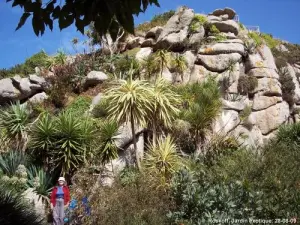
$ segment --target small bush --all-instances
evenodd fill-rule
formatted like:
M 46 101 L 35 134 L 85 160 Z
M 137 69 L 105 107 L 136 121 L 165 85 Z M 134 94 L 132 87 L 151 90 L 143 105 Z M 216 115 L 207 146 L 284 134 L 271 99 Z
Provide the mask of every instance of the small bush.
M 144 23 L 137 26 L 135 30 L 138 31 L 146 32 L 150 30 L 152 28 L 158 26 L 164 26 L 168 21 L 175 13 L 175 11 L 171 10 L 170 11 L 160 14 L 154 16 L 150 22 Z
M 279 41 L 273 38 L 273 36 L 269 34 L 262 33 L 261 36 L 262 38 L 270 49 L 272 49 L 276 47 L 279 43 Z
M 261 46 L 263 43 L 263 41 L 259 34 L 255 32 L 249 32 L 248 34 L 249 38 L 253 39 L 257 47 Z
M 219 34 L 220 32 L 218 28 L 214 25 L 210 26 L 210 29 L 209 29 L 212 34 Z
M 72 113 L 72 115 L 77 116 L 79 117 L 84 115 L 87 110 L 89 109 L 91 102 L 91 98 L 86 96 L 79 96 L 65 109 L 68 113 Z
M 108 116 L 108 112 L 107 108 L 109 104 L 109 102 L 104 99 L 102 99 L 99 104 L 98 104 L 93 108 L 92 113 L 95 118 L 106 118 Z
M 244 75 L 242 77 L 241 75 L 238 81 L 238 92 L 242 94 L 246 94 L 250 93 L 257 87 L 258 83 L 258 79 L 255 77 Z
M 283 67 L 278 70 L 279 76 L 279 82 L 281 83 L 282 95 L 283 99 L 291 106 L 293 106 L 294 102 L 295 89 L 295 85 L 291 76 L 286 68 Z
M 191 22 L 189 26 L 189 31 L 190 33 L 194 33 L 197 32 L 200 27 L 206 25 L 207 21 L 207 18 L 205 16 L 201 15 L 195 15 Z

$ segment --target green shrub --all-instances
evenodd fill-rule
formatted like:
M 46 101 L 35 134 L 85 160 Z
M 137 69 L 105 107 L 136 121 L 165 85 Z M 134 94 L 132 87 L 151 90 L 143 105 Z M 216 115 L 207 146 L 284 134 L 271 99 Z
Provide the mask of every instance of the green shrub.
M 242 94 L 247 94 L 252 92 L 257 87 L 258 83 L 258 79 L 255 77 L 244 75 L 242 77 L 241 75 L 238 81 L 238 92 Z
M 91 104 L 91 98 L 86 96 L 78 96 L 65 110 L 66 112 L 71 113 L 75 116 L 77 117 L 81 117 L 82 116 L 86 113 L 89 108 Z
M 294 103 L 295 85 L 292 78 L 287 69 L 282 67 L 278 70 L 279 76 L 279 82 L 281 83 L 282 95 L 283 98 L 291 107 Z
M 170 11 L 160 14 L 154 16 L 150 22 L 144 23 L 137 26 L 135 30 L 138 31 L 146 32 L 150 30 L 152 28 L 158 26 L 164 26 L 168 21 L 175 13 L 175 11 L 171 10 Z
M 211 25 L 209 29 L 212 34 L 219 34 L 220 32 L 218 28 L 214 25 L 212 25 L 212 27 Z
M 248 34 L 249 38 L 253 39 L 257 47 L 261 46 L 263 44 L 263 40 L 259 34 L 255 32 L 249 32 Z
M 275 39 L 274 39 L 272 35 L 263 33 L 262 32 L 261 37 L 265 42 L 270 49 L 272 49 L 276 47 L 277 45 L 278 47 L 279 41 Z
M 27 158 L 25 154 L 23 152 L 19 151 L 11 151 L 9 152 L 0 154 L 0 169 L 4 175 L 6 175 L 10 177 L 15 176 L 17 176 L 17 173 L 19 165 L 26 165 L 27 163 Z
M 281 51 L 276 48 L 271 49 L 275 59 L 283 61 L 283 62 L 291 64 L 300 63 L 300 45 L 296 44 L 284 43 L 284 46 L 286 46 L 288 50 L 289 51 L 283 52 L 285 51 Z
M 190 33 L 194 33 L 198 31 L 198 30 L 201 26 L 205 26 L 207 22 L 207 17 L 206 17 L 202 15 L 195 15 L 192 20 L 189 26 L 189 31 Z
M 104 99 L 102 99 L 99 104 L 95 105 L 95 106 L 92 111 L 93 116 L 96 118 L 106 118 L 108 115 L 108 111 L 107 109 L 109 102 Z
M 176 202 L 176 209 L 169 214 L 169 217 L 177 224 L 181 223 L 189 225 L 200 224 L 223 224 L 214 221 L 223 220 L 227 218 L 243 219 L 248 218 L 255 218 L 255 214 L 261 210 L 261 202 L 257 200 L 262 197 L 262 193 L 253 191 L 241 182 L 237 181 L 228 183 L 224 182 L 215 183 L 204 180 L 189 172 L 185 170 L 179 172 L 173 181 L 172 186 L 172 197 L 174 202 Z
M 172 205 L 172 203 L 169 198 L 168 190 L 160 187 L 159 179 L 152 177 L 148 174 L 141 174 L 131 169 L 127 169 L 121 174 L 122 178 L 117 177 L 111 188 L 97 188 L 90 200 L 89 204 L 93 210 L 92 215 L 84 218 L 83 224 L 88 225 L 100 224 L 113 225 L 117 224 L 120 225 L 162 225 L 169 224 L 168 221 L 167 214 Z M 73 187 L 77 190 L 86 190 L 86 182 L 81 181 L 79 186 Z M 81 191 L 72 195 L 77 199 L 87 195 L 90 196 L 87 192 L 83 192 L 80 194 Z M 84 177 L 92 178 L 92 175 L 85 174 Z

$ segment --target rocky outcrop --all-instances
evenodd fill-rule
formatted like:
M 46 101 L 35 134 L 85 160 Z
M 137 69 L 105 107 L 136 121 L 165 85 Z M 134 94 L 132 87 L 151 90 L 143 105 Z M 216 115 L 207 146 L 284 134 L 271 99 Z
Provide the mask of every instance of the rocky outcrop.
M 234 19 L 234 18 L 236 14 L 236 13 L 233 9 L 225 7 L 227 8 L 223 9 L 218 9 L 214 10 L 212 14 L 210 14 L 216 17 L 218 17 L 222 16 L 227 15 L 227 19 Z
M 157 42 L 154 48 L 157 49 L 168 49 L 172 51 L 181 51 L 185 48 L 185 44 L 184 43 L 188 36 L 188 32 L 189 26 L 194 16 L 194 11 L 191 9 L 184 7 L 180 7 L 177 11 L 174 16 L 172 16 L 165 26 L 163 30 L 157 39 Z
M 21 92 L 13 85 L 13 81 L 9 78 L 5 78 L 5 79 L 0 80 L 0 103 L 2 104 L 7 102 L 19 100 L 21 96 Z
M 148 47 L 149 48 L 142 48 L 137 52 L 135 57 L 136 57 L 137 60 L 141 62 L 151 55 L 152 51 L 152 48 Z
M 216 120 L 214 126 L 213 124 L 213 129 L 215 133 L 223 133 L 225 134 L 230 132 L 237 127 L 240 123 L 239 113 L 237 111 L 233 110 L 223 110 L 221 114 Z
M 35 95 L 30 98 L 29 98 L 28 102 L 32 103 L 33 104 L 38 104 L 42 103 L 46 100 L 48 99 L 48 95 L 44 92 L 36 94 Z
M 258 111 L 266 109 L 280 102 L 282 102 L 282 97 L 272 96 L 271 97 L 265 96 L 258 94 L 256 94 L 254 98 L 252 108 L 254 111 Z
M 281 96 L 282 94 L 281 86 L 280 82 L 276 79 L 268 78 L 261 78 L 259 79 L 258 80 L 258 86 L 251 92 L 254 93 L 261 92 L 266 96 Z
M 159 36 L 163 30 L 163 27 L 157 26 L 149 30 L 146 34 L 145 38 L 149 39 L 150 38 L 156 40 Z

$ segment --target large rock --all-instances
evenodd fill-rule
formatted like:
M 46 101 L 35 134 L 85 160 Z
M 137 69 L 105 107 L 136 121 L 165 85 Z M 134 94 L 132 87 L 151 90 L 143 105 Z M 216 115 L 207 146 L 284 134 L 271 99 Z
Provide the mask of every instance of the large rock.
M 245 51 L 244 45 L 242 43 L 236 42 L 229 42 L 232 40 L 228 40 L 227 42 L 212 44 L 214 45 L 204 46 L 204 47 L 199 49 L 198 53 L 201 54 L 211 55 L 222 54 L 239 53 L 240 55 L 244 55 Z M 237 38 L 236 40 L 238 40 Z
M 151 47 L 155 45 L 155 43 L 154 39 L 149 38 L 149 39 L 144 40 L 141 45 L 142 48 Z
M 284 102 L 281 102 L 264 110 L 255 112 L 252 112 L 251 115 L 250 115 L 254 123 L 258 126 L 261 131 L 263 135 L 269 134 L 271 132 L 276 129 L 288 119 L 290 114 L 289 107 L 288 103 Z
M 213 126 L 213 131 L 216 133 L 222 133 L 226 134 L 231 131 L 239 125 L 240 123 L 239 113 L 237 111 L 231 110 L 223 110 L 220 116 L 218 117 L 217 118 Z
M 190 46 L 200 47 L 201 43 L 204 38 L 205 34 L 205 30 L 203 26 L 201 25 L 199 25 L 199 27 L 196 32 L 192 33 L 190 37 L 189 38 L 189 42 Z
M 29 74 L 29 79 L 31 83 L 39 85 L 42 87 L 43 87 L 47 86 L 47 82 L 46 82 L 45 78 L 42 77 L 35 74 L 31 74 L 30 76 Z
M 281 84 L 280 83 L 277 79 L 267 78 L 262 78 L 258 79 L 258 86 L 251 92 L 254 93 L 261 92 L 266 96 L 282 96 Z
M 133 49 L 138 47 L 143 43 L 144 39 L 145 38 L 140 37 L 136 37 L 129 39 L 126 45 L 126 49 L 130 49 L 128 50 Z
M 222 21 L 222 18 L 218 17 L 220 16 L 209 15 L 207 16 L 208 22 L 215 21 Z
M 41 91 L 43 88 L 38 84 L 34 84 L 30 82 L 29 78 L 21 78 L 18 76 L 16 76 L 12 78 L 12 81 L 14 85 L 15 86 L 20 90 L 21 94 L 19 97 L 19 100 L 22 100 L 27 98 L 33 95 L 39 91 Z
M 254 97 L 252 108 L 252 109 L 256 111 L 263 110 L 270 107 L 271 106 L 275 105 L 280 102 L 282 102 L 282 97 L 280 97 L 272 96 L 272 97 L 260 95 L 261 94 L 256 94 Z
M 155 26 L 157 27 L 154 27 L 147 32 L 145 38 L 151 38 L 156 40 L 159 36 L 163 30 L 163 28 L 159 26 Z
M 264 45 L 259 48 L 258 53 L 248 55 L 246 62 L 246 71 L 247 71 L 254 68 L 268 68 L 276 71 L 277 69 L 274 58 L 271 51 L 268 46 Z
M 117 147 L 121 149 L 125 150 L 127 146 L 131 144 L 133 139 L 132 136 L 131 125 L 132 124 L 128 123 L 120 126 L 118 130 L 118 134 L 119 135 L 115 136 L 116 142 Z M 144 130 L 144 129 L 135 125 L 135 130 L 136 136 L 138 136 L 145 131 Z
M 245 107 L 245 103 L 242 101 L 229 101 L 222 99 L 223 107 L 223 109 L 228 110 L 233 110 L 238 111 L 238 112 L 243 110 Z
M 44 102 L 47 98 L 48 100 L 48 95 L 44 92 L 36 94 L 33 96 L 28 100 L 30 103 L 37 104 Z
M 10 101 L 14 101 L 19 99 L 21 95 L 21 93 L 13 84 L 12 80 L 8 78 L 7 78 L 0 80 L 0 104 L 2 104 Z
M 103 82 L 108 79 L 108 76 L 104 73 L 100 71 L 92 71 L 90 72 L 89 72 L 83 81 L 83 85 L 84 87 L 88 87 L 91 86 L 96 85 Z
M 223 72 L 231 66 L 231 65 L 236 63 L 240 61 L 242 57 L 240 54 L 236 53 L 232 53 L 230 54 L 209 55 L 201 55 L 199 54 L 195 63 L 198 64 L 202 65 L 209 70 L 213 72 Z
M 156 44 L 155 49 L 168 49 L 172 51 L 182 51 L 185 47 L 185 40 L 187 39 L 189 26 L 191 22 L 194 17 L 194 11 L 185 7 L 180 7 L 177 11 L 174 16 L 172 16 L 164 27 L 163 31 L 161 33 L 157 39 L 157 43 Z
M 251 130 L 251 131 L 242 125 L 238 125 L 232 132 L 233 136 L 235 136 L 240 144 L 245 147 L 252 148 L 256 148 L 261 146 L 264 144 L 263 140 L 263 136 L 260 130 L 257 126 L 254 126 Z
M 225 7 L 227 8 L 223 9 L 217 9 L 213 11 L 212 15 L 218 17 L 225 15 L 228 15 L 228 19 L 234 19 L 234 18 L 236 14 L 236 13 L 233 9 Z
M 231 70 L 227 70 L 224 72 L 220 74 L 218 74 L 216 79 L 217 79 L 220 84 L 222 92 L 225 93 L 238 93 L 238 88 L 237 90 L 238 84 L 238 82 L 240 74 L 240 65 L 238 62 L 232 66 Z
M 279 79 L 279 75 L 275 70 L 267 68 L 255 68 L 251 69 L 247 74 L 250 76 L 253 76 L 259 78 L 266 78 Z
M 238 35 L 239 31 L 239 26 L 235 21 L 231 20 L 226 20 L 228 21 L 210 21 L 211 26 L 212 25 L 215 25 L 217 29 L 221 32 L 230 32 L 236 34 L 234 35 Z
M 168 68 L 165 67 L 162 72 L 162 78 L 171 83 L 174 82 L 174 78 L 173 75 Z
M 294 102 L 299 105 L 300 103 L 300 87 L 298 79 L 296 75 L 296 71 L 294 70 L 297 68 L 293 68 L 289 63 L 286 68 L 285 68 L 288 73 L 292 78 L 293 82 L 295 85 L 295 91 L 294 98 Z
M 141 62 L 151 55 L 152 52 L 152 48 L 148 47 L 146 48 L 141 48 L 136 54 L 136 56 L 135 56 L 137 60 Z
M 217 75 L 217 73 L 212 72 L 208 70 L 204 67 L 200 65 L 194 65 L 194 66 L 191 70 L 191 72 L 189 78 L 189 83 L 191 84 L 196 83 L 200 83 L 204 81 L 210 76 Z

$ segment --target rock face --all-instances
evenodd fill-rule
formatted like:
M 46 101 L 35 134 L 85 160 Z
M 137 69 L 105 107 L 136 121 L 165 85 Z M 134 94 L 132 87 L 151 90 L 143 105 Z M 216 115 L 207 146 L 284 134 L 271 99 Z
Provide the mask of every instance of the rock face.
M 243 44 L 239 43 L 228 42 L 224 42 L 222 43 L 218 43 L 208 46 L 203 47 L 205 48 L 200 48 L 198 53 L 201 54 L 212 55 L 221 54 L 238 53 L 242 56 L 245 52 L 245 48 Z
M 235 21 L 231 20 L 226 20 L 228 21 L 213 21 L 209 22 L 213 25 L 215 25 L 218 30 L 222 32 L 230 32 L 236 34 L 234 35 L 238 35 L 239 31 L 239 26 Z
M 223 72 L 227 69 L 233 64 L 241 60 L 241 55 L 237 53 L 230 53 L 232 54 L 228 54 L 208 55 L 201 55 L 199 54 L 196 61 L 196 64 L 202 65 L 207 69 L 213 72 Z
M 104 73 L 100 71 L 92 71 L 88 73 L 83 82 L 83 86 L 86 87 L 87 87 L 91 86 L 96 85 L 103 82 L 108 79 L 108 76 Z
M 214 11 L 213 11 L 212 15 L 218 17 L 222 16 L 227 15 L 227 19 L 234 19 L 234 18 L 236 14 L 236 13 L 233 9 L 229 8 L 224 8 L 226 9 L 217 9 Z
M 8 78 L 6 78 L 1 80 L 0 81 L 0 103 L 4 104 L 2 103 L 9 101 L 14 101 L 19 99 L 21 95 L 21 93 L 13 84 L 12 80 Z
M 172 16 L 165 26 L 163 30 L 157 39 L 157 43 L 156 44 L 155 49 L 168 49 L 174 51 L 181 51 L 185 47 L 183 42 L 187 39 L 189 26 L 194 16 L 194 10 L 183 7 L 180 7 L 177 11 L 174 16 Z
M 290 114 L 289 110 L 289 106 L 286 102 L 282 102 L 261 111 L 253 112 L 251 115 L 255 123 L 261 131 L 263 135 L 269 134 L 271 132 L 276 129 L 282 124 L 286 121 L 287 121 Z
M 28 100 L 30 103 L 37 104 L 44 102 L 47 98 L 48 100 L 48 95 L 44 92 L 40 93 L 39 93 L 33 96 Z

